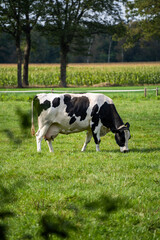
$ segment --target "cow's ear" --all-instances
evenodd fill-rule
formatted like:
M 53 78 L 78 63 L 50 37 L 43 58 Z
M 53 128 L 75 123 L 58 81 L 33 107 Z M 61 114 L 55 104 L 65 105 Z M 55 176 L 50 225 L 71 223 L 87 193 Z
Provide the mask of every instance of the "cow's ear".
M 114 133 L 116 133 L 123 132 L 125 130 L 129 130 L 130 124 L 128 122 L 120 128 L 118 129 L 113 128 L 110 130 Z
M 127 122 L 123 127 L 118 130 L 121 132 L 125 130 L 129 130 L 130 124 Z
M 125 125 L 129 131 L 130 126 L 131 125 L 127 122 Z

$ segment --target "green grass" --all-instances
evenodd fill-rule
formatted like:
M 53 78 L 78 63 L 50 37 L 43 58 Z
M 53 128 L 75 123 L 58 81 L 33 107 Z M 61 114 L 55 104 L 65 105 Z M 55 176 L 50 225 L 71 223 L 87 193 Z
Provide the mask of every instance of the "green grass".
M 102 140 L 100 146 L 101 152 L 97 153 L 95 150 L 95 145 L 93 139 L 84 153 L 80 152 L 82 146 L 85 138 L 85 133 L 72 134 L 67 136 L 63 135 L 59 135 L 52 144 L 55 151 L 53 154 L 49 153 L 47 144 L 43 140 L 42 147 L 42 153 L 37 153 L 35 138 L 30 136 L 30 130 L 27 123 L 24 131 L 24 126 L 23 117 L 27 117 L 30 112 L 30 101 L 25 97 L 17 100 L 5 101 L 0 101 L 0 133 L 1 137 L 0 146 L 1 151 L 0 174 L 0 231 L 4 231 L 7 239 L 15 240 L 20 239 L 58 239 L 66 237 L 69 239 L 100 239 L 120 239 L 124 240 L 137 239 L 160 239 L 160 202 L 159 198 L 160 192 L 160 134 L 159 127 L 160 113 L 159 109 L 160 103 L 158 98 L 150 96 L 145 99 L 143 96 L 135 94 L 124 98 L 113 95 L 114 103 L 124 122 L 129 122 L 131 126 L 131 139 L 129 143 L 130 152 L 126 154 L 120 153 L 119 148 L 116 144 L 112 133 L 108 133 Z

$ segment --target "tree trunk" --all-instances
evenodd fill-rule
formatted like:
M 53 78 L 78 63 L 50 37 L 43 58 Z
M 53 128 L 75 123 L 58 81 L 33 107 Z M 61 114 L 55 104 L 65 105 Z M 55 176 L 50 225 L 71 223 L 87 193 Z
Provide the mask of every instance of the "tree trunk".
M 22 88 L 22 79 L 21 75 L 22 71 L 22 64 L 21 51 L 20 44 L 19 40 L 16 44 L 17 59 L 17 78 L 18 88 Z
M 60 70 L 60 85 L 63 87 L 67 87 L 66 79 L 66 75 L 67 61 L 67 51 L 64 49 L 61 50 L 60 59 L 60 65 L 61 63 Z
M 91 49 L 93 42 L 93 38 L 92 38 L 90 39 L 89 40 L 89 46 L 87 56 L 88 54 L 87 59 L 87 63 L 89 63 L 89 58 L 91 53 Z
M 30 55 L 31 43 L 30 33 L 29 31 L 26 35 L 26 46 L 24 52 L 24 59 L 23 74 L 23 86 L 29 86 L 28 75 L 28 71 L 29 59 Z
M 121 59 L 121 62 L 124 62 L 124 50 L 122 45 Z
M 109 42 L 108 55 L 108 63 L 110 63 L 111 52 L 112 42 L 112 36 L 109 37 Z

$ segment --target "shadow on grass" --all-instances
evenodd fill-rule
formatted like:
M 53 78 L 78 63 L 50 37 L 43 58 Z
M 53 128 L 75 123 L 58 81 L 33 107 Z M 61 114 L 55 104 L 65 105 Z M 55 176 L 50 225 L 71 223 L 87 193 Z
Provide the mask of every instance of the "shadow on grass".
M 28 112 L 29 111 L 24 111 L 19 108 L 17 108 L 16 113 L 18 115 L 19 119 L 19 125 L 24 134 L 27 135 L 28 131 L 28 128 L 30 131 L 31 125 L 31 115 L 30 111 Z
M 7 238 L 8 226 L 5 221 L 7 218 L 11 218 L 15 217 L 15 215 L 13 211 L 8 210 L 8 205 L 17 201 L 17 199 L 16 190 L 21 187 L 22 187 L 22 182 L 20 181 L 16 182 L 16 183 L 9 187 L 8 188 L 3 185 L 3 183 L 0 183 L 0 239 L 2 240 L 6 240 Z
M 96 227 L 90 223 L 90 215 L 92 218 L 92 212 L 94 212 L 93 215 L 96 218 L 97 224 L 96 228 L 102 222 L 108 223 L 109 217 L 122 209 L 131 208 L 131 204 L 126 198 L 120 197 L 113 197 L 110 195 L 102 195 L 97 199 L 93 201 L 86 201 L 86 199 L 76 199 L 82 203 L 81 208 L 71 201 L 68 202 L 68 206 L 57 211 L 66 210 L 73 211 L 72 220 L 65 216 L 65 217 L 59 214 L 46 213 L 40 216 L 40 223 L 39 221 L 40 229 L 38 233 L 41 238 L 46 240 L 50 239 L 55 236 L 62 239 L 72 239 L 72 234 L 77 234 L 77 238 L 79 233 L 84 231 L 86 222 L 88 222 L 91 230 Z M 15 217 L 14 212 L 8 209 L 9 204 L 17 201 L 17 189 L 23 187 L 25 182 L 20 181 L 7 188 L 1 183 L 0 184 L 0 235 L 0 240 L 6 240 L 8 233 L 8 226 L 5 221 L 7 218 L 11 218 Z M 33 233 L 26 234 L 22 233 L 21 239 L 33 239 Z M 32 223 L 29 224 L 32 226 Z
M 125 153 L 126 155 L 127 154 L 134 152 L 139 153 L 148 153 L 158 151 L 160 151 L 160 147 L 156 147 L 158 148 L 131 148 L 130 147 L 129 152 Z M 102 150 L 99 151 L 104 153 L 106 152 L 107 153 L 117 153 L 125 154 L 120 152 L 120 151 L 119 149 L 107 150 L 102 149 Z M 91 153 L 95 151 L 91 150 L 93 151 L 89 150 L 86 150 L 86 152 L 91 152 Z
M 160 147 L 156 147 L 158 148 L 134 148 L 130 150 L 131 152 L 144 153 L 148 153 L 158 151 L 160 151 Z
M 6 235 L 7 237 L 8 226 L 4 223 L 3 222 L 6 218 L 11 217 L 12 217 L 14 216 L 13 212 L 9 211 L 6 211 L 0 210 L 0 222 L 1 220 L 0 227 L 0 238 L 1 240 L 5 240 L 7 239 Z
M 4 132 L 12 144 L 13 143 L 15 145 L 19 145 L 23 143 L 23 139 L 27 137 L 27 138 L 31 137 L 30 132 L 31 123 L 30 118 L 30 113 L 22 111 L 20 108 L 17 108 L 16 113 L 17 117 L 18 115 L 19 121 L 18 119 L 19 123 L 19 125 L 18 123 L 20 130 L 21 128 L 21 134 L 22 132 L 21 136 L 16 136 L 13 130 L 9 129 L 5 129 L 1 132 Z
M 76 232 L 77 236 L 77 240 L 78 238 L 78 232 L 82 232 L 83 230 L 83 226 L 86 222 L 86 221 L 90 222 L 90 219 L 89 219 L 92 214 L 92 212 L 94 212 L 94 216 L 97 220 L 97 225 L 99 221 L 103 222 L 108 220 L 111 215 L 122 209 L 129 208 L 131 207 L 131 205 L 127 200 L 127 199 L 119 197 L 112 197 L 109 195 L 102 195 L 101 197 L 94 201 L 84 203 L 81 209 L 74 204 L 70 202 L 67 207 L 68 210 L 73 211 L 75 215 L 72 219 L 73 222 L 65 218 L 58 215 L 48 214 L 43 215 L 41 218 L 40 224 L 41 228 L 41 237 L 47 240 L 52 236 L 56 236 L 60 238 L 70 238 L 71 240 L 71 232 Z M 85 210 L 88 217 L 84 219 L 84 213 L 82 214 L 83 209 L 84 210 Z M 77 219 L 82 222 L 80 223 L 77 222 Z M 95 227 L 90 224 L 90 228 Z M 81 229 L 76 226 L 81 226 Z
M 41 237 L 42 237 L 47 240 L 48 238 L 49 240 L 51 235 L 55 235 L 61 238 L 68 238 L 69 236 L 69 232 L 72 231 L 76 231 L 77 229 L 75 225 L 69 221 L 67 220 L 63 217 L 56 215 L 51 214 L 47 214 L 43 216 L 42 215 L 41 222 Z
M 2 132 L 4 132 L 10 141 L 12 143 L 16 145 L 18 145 L 22 144 L 22 139 L 20 137 L 16 137 L 13 131 L 9 129 L 6 129 Z
M 127 200 L 127 199 L 119 197 L 112 197 L 108 195 L 102 195 L 98 200 L 90 202 L 85 204 L 85 208 L 89 211 L 101 211 L 101 215 L 99 216 L 98 217 L 103 221 L 107 220 L 111 214 L 112 214 L 122 209 L 126 208 L 130 208 L 131 206 L 131 205 Z

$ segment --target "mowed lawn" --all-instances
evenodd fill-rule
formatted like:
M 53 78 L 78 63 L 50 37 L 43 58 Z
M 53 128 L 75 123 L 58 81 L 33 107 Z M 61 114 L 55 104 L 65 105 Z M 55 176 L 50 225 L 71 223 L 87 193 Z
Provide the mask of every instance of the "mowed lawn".
M 135 98 L 126 97 L 125 99 L 116 97 L 114 102 L 119 113 L 126 124 L 127 120 L 131 126 L 131 138 L 129 144 L 130 152 L 125 154 L 120 153 L 119 148 L 114 139 L 114 135 L 110 133 L 103 137 L 100 146 L 101 152 L 96 152 L 93 139 L 84 153 L 80 151 L 83 145 L 85 138 L 85 132 L 68 135 L 59 135 L 53 143 L 55 153 L 49 153 L 47 144 L 43 140 L 42 147 L 42 153 L 37 153 L 35 137 L 31 137 L 26 119 L 30 111 L 30 101 L 6 101 L 0 102 L 0 205 L 0 228 L 1 236 L 7 239 L 15 240 L 20 239 L 58 239 L 62 238 L 73 239 L 93 240 L 110 239 L 119 240 L 138 239 L 160 239 L 160 101 L 154 97 L 143 99 L 145 98 L 135 96 Z

